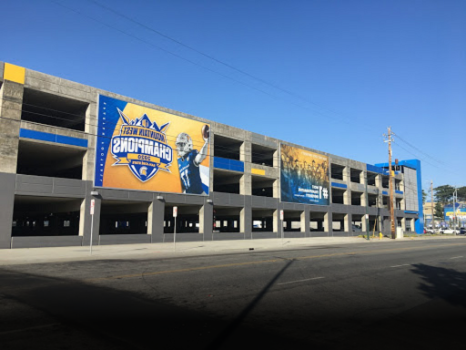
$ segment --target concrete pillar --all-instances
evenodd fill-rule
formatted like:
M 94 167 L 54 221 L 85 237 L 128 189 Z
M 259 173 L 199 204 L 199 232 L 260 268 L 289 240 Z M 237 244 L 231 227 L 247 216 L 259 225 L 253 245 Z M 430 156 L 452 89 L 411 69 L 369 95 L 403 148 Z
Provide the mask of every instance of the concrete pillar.
M 365 215 L 363 215 L 361 221 L 361 226 L 363 235 L 364 234 L 366 233 L 368 228 L 366 224 L 366 219 Z
M 213 231 L 213 210 L 214 208 L 212 203 L 207 203 L 207 197 L 205 200 L 205 204 L 200 208 L 199 213 L 199 233 L 204 235 L 204 239 L 212 239 Z
M 382 208 L 384 207 L 383 200 L 383 195 L 380 190 L 379 193 L 377 195 L 377 206 L 378 208 Z
M 5 80 L 0 89 L 0 168 L 0 172 L 7 173 L 16 173 L 18 152 L 19 135 L 24 87 L 23 85 L 12 81 Z
M 307 234 L 310 230 L 310 212 L 307 210 L 303 210 L 305 211 L 301 212 L 300 219 L 300 231 Z
M 85 131 L 88 135 L 88 147 L 86 152 L 84 155 L 83 160 L 82 179 L 90 181 L 94 180 L 95 162 L 97 135 L 97 126 L 98 122 L 97 117 L 97 106 L 95 103 L 91 103 L 88 107 L 86 111 L 86 117 Z
M 252 176 L 249 174 L 243 174 L 241 178 L 240 179 L 240 194 L 243 195 L 251 195 L 252 193 Z
M 366 192 L 363 192 L 361 195 L 361 206 L 365 206 L 363 207 L 367 206 L 368 196 L 367 197 Z
M 274 210 L 273 217 L 273 232 L 275 232 L 279 234 L 281 232 L 280 216 L 280 209 L 276 209 L 278 210 Z
M 12 233 L 12 228 L 13 216 L 15 193 L 15 185 L 16 175 L 12 174 L 0 173 L 0 249 L 6 248 L 10 248 L 10 245 Z
M 350 168 L 351 167 L 345 166 L 343 169 L 343 181 L 348 185 L 349 185 L 351 177 Z
M 351 205 L 351 190 L 348 188 L 347 188 L 344 193 L 343 196 L 343 200 L 345 205 Z
M 246 163 L 252 163 L 252 146 L 251 142 L 247 141 L 244 141 L 240 147 L 240 160 Z
M 375 183 L 376 187 L 378 187 L 381 191 L 382 187 L 382 175 L 378 174 L 379 175 L 376 175 L 375 179 Z
M 273 186 L 273 198 L 279 198 L 281 197 L 280 186 L 280 180 L 278 179 L 274 181 Z
M 240 211 L 240 232 L 244 233 L 245 237 L 250 238 L 252 234 L 252 211 L 250 203 L 245 203 L 245 205 Z
M 280 167 L 280 163 L 279 154 L 278 150 L 276 150 L 273 155 L 273 166 L 274 168 L 278 168 Z
M 352 233 L 352 214 L 349 214 L 349 213 L 345 215 L 344 220 L 344 231 L 347 232 Z
M 324 216 L 324 220 L 323 224 L 324 228 L 324 232 L 333 233 L 332 223 L 333 221 L 333 216 L 331 212 L 327 212 Z
M 148 208 L 147 232 L 151 237 L 151 242 L 154 243 L 163 241 L 164 227 L 164 223 L 165 201 L 156 199 L 152 202 L 151 202 Z M 201 220 L 200 223 L 201 226 Z

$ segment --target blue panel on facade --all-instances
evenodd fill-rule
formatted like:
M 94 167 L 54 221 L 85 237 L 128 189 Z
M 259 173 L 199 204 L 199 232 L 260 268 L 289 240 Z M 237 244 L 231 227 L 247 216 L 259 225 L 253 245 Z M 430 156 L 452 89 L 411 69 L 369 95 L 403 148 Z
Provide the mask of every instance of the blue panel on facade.
M 241 161 L 229 159 L 227 159 L 219 157 L 214 157 L 214 168 L 229 170 L 241 172 L 244 172 L 244 163 Z
M 395 190 L 395 193 L 398 194 L 403 194 L 403 191 Z
M 26 129 L 21 128 L 19 136 L 22 138 L 27 138 L 37 140 L 50 142 L 69 145 L 84 147 L 88 147 L 88 141 L 84 139 L 81 139 L 73 137 L 57 135 L 49 133 L 37 131 Z
M 56 142 L 58 143 L 72 145 L 82 147 L 87 147 L 88 145 L 88 141 L 84 139 L 81 139 L 67 136 L 57 135 L 56 136 Z
M 404 213 L 409 214 L 418 214 L 418 212 L 416 211 L 404 211 Z
M 342 188 L 346 189 L 347 187 L 347 185 L 346 184 L 342 184 L 334 182 L 332 182 L 331 185 L 333 187 Z
M 51 142 L 55 142 L 55 135 L 53 134 L 42 132 L 32 130 L 24 129 L 20 129 L 20 133 L 19 136 L 23 138 L 26 138 L 38 140 Z
M 366 167 L 367 171 L 368 171 L 384 175 L 388 175 L 388 171 L 380 167 L 368 164 L 366 164 Z
M 386 191 L 382 191 L 383 196 L 384 195 L 388 195 L 388 192 Z

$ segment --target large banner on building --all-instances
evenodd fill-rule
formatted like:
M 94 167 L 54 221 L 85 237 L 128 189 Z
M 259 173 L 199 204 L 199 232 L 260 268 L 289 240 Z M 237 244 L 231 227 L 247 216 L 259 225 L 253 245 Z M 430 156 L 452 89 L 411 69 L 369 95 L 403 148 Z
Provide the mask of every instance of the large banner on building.
M 210 146 L 209 141 L 210 126 L 204 123 L 101 95 L 99 99 L 98 132 L 96 152 L 95 186 L 112 188 L 205 195 L 209 193 Z
M 328 168 L 329 164 L 329 160 L 327 156 L 322 155 L 290 146 L 281 144 L 281 201 L 323 205 L 329 205 L 329 172 Z
M 456 216 L 459 222 L 462 221 L 460 222 L 466 221 L 466 206 L 463 205 L 459 203 L 456 203 L 456 211 L 451 204 L 451 206 L 445 206 L 444 209 L 444 219 L 448 221 L 449 220 L 451 220 Z

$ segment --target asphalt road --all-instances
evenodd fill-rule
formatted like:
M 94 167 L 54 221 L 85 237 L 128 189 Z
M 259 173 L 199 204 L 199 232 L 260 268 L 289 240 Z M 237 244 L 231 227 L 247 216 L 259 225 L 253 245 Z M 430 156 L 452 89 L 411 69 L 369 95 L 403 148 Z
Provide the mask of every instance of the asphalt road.
M 241 253 L 210 256 L 137 260 L 104 260 L 10 266 L 0 269 L 0 349 L 152 349 L 161 347 L 173 349 L 230 349 L 245 348 L 297 349 L 313 347 L 320 349 L 371 349 L 416 348 L 429 349 L 464 348 L 466 319 L 466 243 L 464 239 L 449 239 L 297 248 L 286 250 Z

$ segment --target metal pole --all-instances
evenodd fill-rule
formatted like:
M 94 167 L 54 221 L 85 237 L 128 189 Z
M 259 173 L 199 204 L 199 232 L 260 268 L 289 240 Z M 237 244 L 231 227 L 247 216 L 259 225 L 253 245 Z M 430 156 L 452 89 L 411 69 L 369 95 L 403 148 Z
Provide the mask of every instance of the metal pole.
M 281 220 L 281 236 L 282 246 L 283 244 L 283 239 L 284 233 L 283 224 L 283 220 Z
M 369 232 L 369 228 L 368 211 L 368 207 L 369 203 L 368 202 L 368 192 L 367 183 L 368 179 L 367 172 L 368 171 L 364 172 L 365 176 L 365 188 L 366 206 L 365 205 L 366 212 L 365 216 L 366 228 L 366 239 L 369 240 L 370 240 Z
M 389 126 L 388 131 L 388 135 L 389 157 L 389 183 L 390 201 L 390 205 L 391 227 L 391 233 L 392 239 L 396 238 L 394 210 L 393 201 L 394 197 L 393 184 L 392 163 L 391 165 L 392 159 L 391 138 L 392 132 L 391 134 L 391 129 Z
M 431 222 L 432 228 L 432 233 L 436 232 L 435 231 L 434 216 L 434 204 L 433 187 L 433 182 L 431 179 L 431 214 L 432 218 Z
M 453 193 L 453 208 L 454 212 L 453 217 L 454 229 L 453 234 L 456 235 L 456 201 L 455 194 L 457 197 L 457 190 L 455 187 L 455 191 Z
M 176 216 L 174 219 L 174 248 L 176 252 Z
M 92 213 L 91 218 L 91 227 L 90 242 L 90 255 L 92 255 L 92 248 L 93 232 L 93 222 L 94 216 Z
M 173 241 L 175 244 L 175 251 L 176 249 L 176 216 L 175 218 L 175 224 L 173 237 Z

